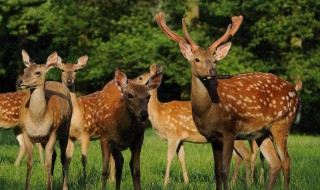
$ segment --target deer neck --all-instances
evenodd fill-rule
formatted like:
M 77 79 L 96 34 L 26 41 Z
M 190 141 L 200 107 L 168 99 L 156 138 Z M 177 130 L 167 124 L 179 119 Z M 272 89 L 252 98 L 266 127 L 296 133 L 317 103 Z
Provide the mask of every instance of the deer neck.
M 45 86 L 42 86 L 42 87 L 30 90 L 30 99 L 29 110 L 31 117 L 35 120 L 39 120 L 45 117 L 47 107 L 47 103 L 45 95 Z
M 200 78 L 196 77 L 193 74 L 192 79 L 191 96 L 192 110 L 193 114 L 200 117 L 207 114 L 212 106 L 216 106 L 217 107 L 220 100 L 217 91 L 218 85 L 218 81 L 214 80 L 201 80 Z
M 74 110 L 78 108 L 79 108 L 79 101 L 75 91 L 75 84 L 74 84 L 70 86 L 67 86 L 70 92 L 71 101 L 73 106 L 73 108 Z
M 149 91 L 150 95 L 150 99 L 148 105 L 148 109 L 150 108 L 152 109 L 153 107 L 157 107 L 160 103 L 158 99 L 158 94 L 157 89 L 153 89 L 155 90 L 151 90 Z

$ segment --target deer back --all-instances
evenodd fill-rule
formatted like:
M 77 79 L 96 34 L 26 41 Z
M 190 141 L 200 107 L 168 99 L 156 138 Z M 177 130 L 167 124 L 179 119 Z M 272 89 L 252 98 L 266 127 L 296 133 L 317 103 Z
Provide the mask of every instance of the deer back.
M 25 92 L 8 92 L 10 93 L 6 93 L 0 94 L 0 128 L 12 128 L 18 125 L 19 123 L 19 111 L 21 103 L 23 99 L 26 94 Z

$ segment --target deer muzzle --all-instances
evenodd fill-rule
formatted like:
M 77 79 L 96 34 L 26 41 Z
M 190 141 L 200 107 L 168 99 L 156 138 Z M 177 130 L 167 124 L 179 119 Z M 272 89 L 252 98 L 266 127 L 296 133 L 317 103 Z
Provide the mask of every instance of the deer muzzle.
M 144 120 L 148 119 L 148 112 L 145 110 L 144 110 L 140 112 L 140 117 L 142 121 L 146 121 Z

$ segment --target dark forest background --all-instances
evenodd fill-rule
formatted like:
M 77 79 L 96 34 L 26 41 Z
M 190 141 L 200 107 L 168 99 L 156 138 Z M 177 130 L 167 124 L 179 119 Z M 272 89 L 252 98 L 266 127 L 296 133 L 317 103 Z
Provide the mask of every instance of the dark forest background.
M 189 0 L 167 1 L 156 0 L 152 1 L 124 0 L 82 0 L 76 1 L 54 0 L 0 0 L 0 92 L 16 91 L 15 81 L 23 72 L 24 67 L 21 56 L 21 49 L 25 49 L 37 63 L 44 63 L 51 52 L 57 51 L 64 63 L 76 63 L 79 57 L 86 54 L 90 57 L 87 66 L 77 74 L 77 89 L 80 94 L 87 94 L 101 89 L 106 83 L 114 77 L 114 69 L 119 68 L 127 73 L 129 77 L 134 77 L 147 71 L 152 63 L 163 64 L 165 76 L 159 92 L 161 101 L 169 101 L 175 99 L 189 99 L 191 77 L 190 66 L 180 53 L 178 43 L 172 41 L 163 34 L 153 19 L 156 13 L 163 11 L 169 27 L 178 33 L 182 34 L 181 18 L 185 17 L 191 35 L 198 45 L 205 48 L 222 35 L 234 15 L 243 15 L 244 21 L 238 32 L 232 40 L 233 45 L 229 54 L 225 59 L 218 63 L 219 74 L 232 74 L 248 72 L 270 72 L 280 76 L 293 84 L 303 80 L 303 87 L 300 93 L 303 105 L 301 123 L 297 126 L 293 126 L 293 131 L 311 134 L 320 134 L 320 8 L 320 1 L 314 0 L 297 0 L 293 1 L 275 0 L 271 1 L 257 0 L 245 1 L 241 0 L 199 1 Z M 60 80 L 60 72 L 57 68 L 48 74 L 48 80 Z

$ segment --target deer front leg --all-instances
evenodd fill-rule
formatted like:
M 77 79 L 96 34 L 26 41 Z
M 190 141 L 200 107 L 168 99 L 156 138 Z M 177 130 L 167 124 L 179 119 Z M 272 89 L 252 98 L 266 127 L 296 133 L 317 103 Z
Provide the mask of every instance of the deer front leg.
M 116 170 L 115 174 L 116 178 L 116 189 L 120 189 L 121 181 L 122 172 L 123 168 L 124 159 L 122 155 L 121 151 L 114 149 L 112 151 L 112 156 L 109 158 L 112 158 L 114 161 L 115 166 Z M 110 170 L 110 175 L 111 177 L 112 173 Z M 112 166 L 109 167 L 112 168 Z M 111 166 L 111 161 L 110 164 Z M 114 177 L 114 174 L 113 175 Z
M 109 161 L 109 172 L 110 170 L 109 174 L 110 172 L 109 178 L 111 179 L 109 179 L 112 184 L 115 180 L 115 174 L 116 176 L 115 172 L 116 174 L 115 167 L 115 160 L 113 155 L 111 153 Z
M 234 136 L 232 135 L 226 135 L 223 137 L 222 148 L 223 146 L 222 153 L 222 171 L 221 171 L 224 188 L 226 190 L 228 190 L 228 181 L 230 166 L 231 159 L 232 157 L 232 153 L 234 145 Z
M 36 143 L 36 145 L 38 148 L 39 152 L 40 162 L 41 166 L 44 166 L 43 153 L 43 149 L 40 143 Z
M 33 161 L 32 162 L 33 149 L 33 145 L 27 133 L 25 132 L 23 133 L 24 143 L 26 148 L 27 156 L 27 174 L 25 188 L 27 190 L 31 189 L 30 188 L 30 180 L 32 167 Z
M 45 147 L 46 153 L 46 161 L 45 161 L 47 177 L 47 189 L 53 189 L 53 173 L 54 169 L 52 168 L 53 162 L 54 160 L 53 159 L 54 147 L 56 140 L 56 136 L 55 131 L 53 131 Z
M 140 179 L 141 175 L 140 170 L 140 155 L 142 147 L 144 136 L 144 131 L 142 132 L 136 136 L 136 140 L 130 148 L 132 154 L 130 162 L 130 165 L 131 173 L 134 185 L 134 189 L 136 190 L 140 190 L 141 188 L 141 183 Z
M 61 163 L 63 167 L 62 169 L 63 173 L 63 188 L 61 189 L 66 190 L 68 189 L 67 185 L 69 169 L 69 162 L 67 158 L 67 154 L 66 149 L 67 151 L 68 138 L 66 137 L 62 138 L 59 141 L 61 152 Z
M 189 183 L 189 180 L 186 167 L 185 160 L 185 155 L 183 143 L 180 143 L 177 150 L 178 158 L 180 162 L 181 166 L 184 179 L 184 183 L 187 184 Z
M 213 141 L 211 144 L 214 156 L 214 167 L 215 171 L 216 185 L 216 190 L 221 190 L 221 182 L 222 182 L 221 178 L 222 160 L 222 143 L 218 141 Z
M 102 185 L 101 189 L 104 190 L 106 189 L 107 178 L 109 174 L 108 173 L 108 167 L 110 155 L 110 145 L 108 141 L 103 139 L 100 139 L 101 148 L 102 152 L 103 163 L 102 174 Z
M 90 138 L 89 137 L 85 137 L 81 139 L 81 143 L 82 157 L 83 174 L 83 178 L 84 182 L 86 182 L 86 178 L 87 174 L 86 169 L 87 160 L 87 156 L 89 145 Z
M 242 161 L 244 161 L 246 170 L 246 183 L 249 187 L 251 185 L 252 181 L 251 175 L 250 160 L 250 152 L 246 145 L 243 141 L 236 140 L 235 142 L 234 140 L 234 149 L 236 150 L 237 156 L 240 156 Z M 238 171 L 239 170 L 241 163 L 235 162 L 239 164 L 238 166 L 236 164 L 236 168 L 238 167 Z M 236 175 L 238 175 L 237 173 Z M 235 171 L 236 173 L 236 170 Z
M 22 133 L 18 134 L 14 133 L 16 134 L 16 138 L 19 143 L 19 152 L 17 157 L 14 163 L 15 166 L 19 166 L 19 165 L 24 154 L 26 150 L 25 144 L 24 141 L 23 135 Z
M 168 140 L 168 144 L 167 159 L 167 163 L 166 172 L 164 180 L 164 185 L 167 185 L 169 183 L 169 179 L 170 171 L 172 160 L 175 154 L 175 153 L 177 150 L 179 143 L 179 141 L 173 138 L 169 138 Z

